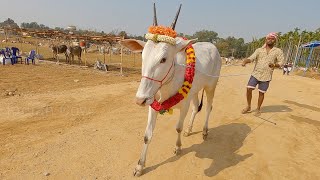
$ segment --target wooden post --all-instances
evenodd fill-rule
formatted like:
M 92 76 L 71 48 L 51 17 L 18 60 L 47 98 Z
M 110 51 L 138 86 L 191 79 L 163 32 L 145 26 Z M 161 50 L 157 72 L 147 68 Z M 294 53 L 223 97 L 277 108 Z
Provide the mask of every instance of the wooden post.
M 86 65 L 87 63 L 87 59 L 85 54 L 85 66 L 88 66 Z
M 108 63 L 111 63 L 112 57 L 111 59 L 112 49 L 112 44 L 110 47 L 110 52 L 109 50 L 110 56 L 109 54 L 110 57 L 110 61 L 109 59 L 110 62 Z
M 135 53 L 133 53 L 134 57 L 134 65 L 133 65 L 135 68 Z
M 121 61 L 120 66 L 120 72 L 122 76 L 123 73 L 122 65 L 123 61 L 123 47 L 121 44 L 121 59 L 120 57 Z
M 20 39 L 20 52 L 22 52 L 22 36 Z
M 56 46 L 56 54 L 57 52 L 56 57 L 57 63 L 59 63 L 58 49 L 58 45 L 54 45 Z M 59 43 L 58 42 L 58 44 L 59 44 Z
M 106 50 L 105 49 L 105 45 L 103 51 L 104 60 L 104 64 L 106 64 L 106 59 L 105 54 Z

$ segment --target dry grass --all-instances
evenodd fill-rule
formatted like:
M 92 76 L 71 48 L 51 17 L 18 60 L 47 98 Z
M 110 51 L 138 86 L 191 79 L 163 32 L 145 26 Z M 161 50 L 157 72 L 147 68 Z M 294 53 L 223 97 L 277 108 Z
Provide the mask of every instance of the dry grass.
M 41 54 L 42 55 L 44 60 L 57 61 L 53 58 L 53 54 L 51 50 L 48 46 L 40 46 L 36 47 L 35 45 L 22 43 L 13 43 L 10 41 L 17 41 L 17 39 L 15 38 L 11 38 L 10 37 L 9 42 L 4 42 L 0 41 L 0 48 L 6 47 L 10 47 L 14 46 L 20 49 L 20 51 L 24 52 L 28 52 L 32 50 L 37 50 L 39 54 Z M 98 53 L 86 53 L 82 55 L 82 60 L 83 64 L 81 65 L 93 66 L 94 63 L 98 60 L 99 60 L 106 63 L 107 64 L 114 64 L 121 63 L 121 56 L 119 55 L 113 55 L 105 54 L 105 57 L 103 54 L 96 52 Z M 123 55 L 123 59 L 122 64 L 124 69 L 137 68 L 139 69 L 141 66 L 141 54 L 132 54 L 130 55 Z M 27 38 L 29 39 L 23 39 L 23 41 L 27 41 L 36 44 L 36 42 L 40 42 L 45 44 L 49 44 L 48 41 L 43 40 L 39 40 L 31 38 Z M 60 56 L 59 54 L 59 61 L 61 62 L 65 62 L 65 56 L 61 54 Z M 76 56 L 75 58 L 75 62 L 73 63 L 77 64 L 78 63 L 77 58 Z M 1 40 L 5 38 L 1 37 L 0 36 Z M 113 66 L 115 65 L 110 65 Z
M 309 71 L 309 70 L 305 72 L 306 71 L 301 70 L 297 70 L 293 73 L 296 75 L 297 75 L 310 78 L 320 80 L 320 73 L 318 72 L 313 71 Z

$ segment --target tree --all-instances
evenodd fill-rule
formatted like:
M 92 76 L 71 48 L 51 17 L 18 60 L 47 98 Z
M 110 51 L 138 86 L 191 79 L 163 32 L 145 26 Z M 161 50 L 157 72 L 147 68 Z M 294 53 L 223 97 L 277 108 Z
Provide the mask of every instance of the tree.
M 15 28 L 19 28 L 19 26 L 14 22 L 15 21 L 9 18 L 8 19 L 1 23 L 0 22 L 0 27 Z
M 60 31 L 64 31 L 64 28 L 59 27 L 55 27 L 54 29 Z
M 145 41 L 145 40 L 144 36 L 130 35 L 128 35 L 128 38 L 131 39 L 137 39 L 138 40 Z
M 237 58 L 241 58 L 246 56 L 247 49 L 248 45 L 244 43 L 244 39 L 242 38 L 236 39 L 238 38 L 232 37 L 227 37 L 226 39 L 220 38 L 218 38 L 216 43 L 215 44 L 219 51 L 222 57 L 228 57 L 232 56 Z
M 44 25 L 45 24 L 40 24 L 40 25 L 36 22 L 27 23 L 23 22 L 22 24 L 21 22 L 21 26 L 22 28 L 37 29 L 51 29 L 49 27 Z
M 124 31 L 120 31 L 118 34 L 118 36 L 126 38 L 128 37 L 127 33 Z
M 216 41 L 218 38 L 218 33 L 217 33 L 213 31 L 206 30 L 203 30 L 199 31 L 193 34 L 192 38 L 198 38 L 198 41 L 203 42 L 216 42 Z

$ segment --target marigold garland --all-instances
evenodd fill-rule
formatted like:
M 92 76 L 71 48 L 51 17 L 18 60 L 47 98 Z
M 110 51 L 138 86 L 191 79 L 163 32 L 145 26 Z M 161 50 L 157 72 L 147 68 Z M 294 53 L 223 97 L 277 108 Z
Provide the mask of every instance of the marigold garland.
M 196 57 L 195 55 L 194 48 L 190 44 L 186 49 L 187 56 L 186 59 L 187 64 L 184 78 L 185 80 L 182 86 L 175 95 L 164 101 L 165 102 L 160 103 L 156 100 L 150 105 L 153 109 L 157 111 L 161 114 L 163 114 L 167 111 L 171 115 L 173 111 L 171 108 L 182 100 L 187 97 L 190 90 L 192 86 L 193 79 L 195 74 L 195 61 Z
M 148 32 L 152 34 L 155 34 L 168 36 L 173 38 L 177 37 L 177 34 L 172 28 L 163 26 L 151 26 L 148 28 Z
M 148 29 L 149 34 L 148 32 L 145 36 L 146 39 L 151 40 L 157 43 L 159 42 L 163 42 L 173 45 L 177 44 L 175 39 L 177 35 L 177 34 L 172 28 L 163 26 L 150 26 Z

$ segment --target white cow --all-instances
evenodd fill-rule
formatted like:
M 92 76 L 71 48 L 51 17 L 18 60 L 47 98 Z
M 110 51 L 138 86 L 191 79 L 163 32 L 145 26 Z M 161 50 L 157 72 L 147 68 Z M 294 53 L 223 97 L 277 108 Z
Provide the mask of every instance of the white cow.
M 140 85 L 136 94 L 136 104 L 143 106 L 152 104 L 155 98 L 161 103 L 163 101 L 176 94 L 184 82 L 184 78 L 186 61 L 186 54 L 185 50 L 187 46 L 193 42 L 193 40 L 185 40 L 182 38 L 175 38 L 176 43 L 173 45 L 168 43 L 149 40 L 146 43 L 138 40 L 129 39 L 121 41 L 121 44 L 134 52 L 142 52 L 142 77 Z M 178 136 L 176 141 L 175 154 L 179 154 L 181 150 L 181 134 L 184 120 L 189 108 L 190 102 L 192 102 L 192 114 L 188 128 L 185 132 L 185 136 L 188 136 L 192 130 L 193 123 L 195 116 L 198 112 L 199 101 L 198 96 L 199 91 L 204 90 L 206 94 L 207 100 L 206 116 L 202 134 L 204 141 L 207 137 L 208 133 L 208 122 L 210 113 L 212 110 L 212 105 L 214 94 L 221 68 L 221 59 L 218 50 L 213 44 L 205 42 L 194 43 L 193 46 L 196 57 L 196 70 L 191 89 L 187 97 L 174 106 L 172 107 L 180 110 L 180 116 L 176 125 L 176 129 Z M 140 159 L 134 171 L 134 176 L 140 176 L 145 165 L 148 144 L 150 143 L 155 125 L 158 113 L 149 105 L 148 121 L 144 138 L 144 145 Z M 179 13 L 177 13 L 176 19 L 171 27 L 174 29 Z M 156 14 L 154 20 L 154 25 L 157 26 Z M 179 10 L 180 12 L 181 4 Z M 156 96 L 157 93 L 159 97 Z

